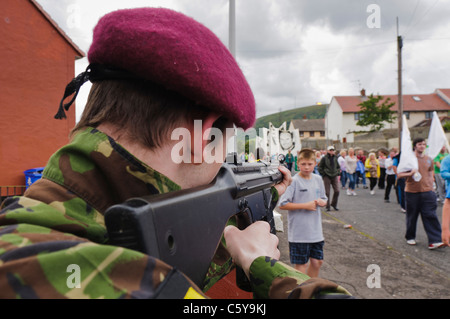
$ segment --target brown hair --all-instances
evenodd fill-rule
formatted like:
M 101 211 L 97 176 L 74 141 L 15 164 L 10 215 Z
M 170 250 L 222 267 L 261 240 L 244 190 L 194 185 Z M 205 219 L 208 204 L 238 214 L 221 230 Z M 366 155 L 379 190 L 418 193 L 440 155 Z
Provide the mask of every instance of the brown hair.
M 169 138 L 172 131 L 183 122 L 196 119 L 203 119 L 210 111 L 176 93 L 147 81 L 129 80 L 107 80 L 93 83 L 86 106 L 80 120 L 71 132 L 71 136 L 87 127 L 96 127 L 102 123 L 109 123 L 126 128 L 128 134 L 139 143 L 150 148 L 157 148 Z
M 301 160 L 310 160 L 315 161 L 316 157 L 315 152 L 311 149 L 302 149 L 298 154 L 298 162 Z

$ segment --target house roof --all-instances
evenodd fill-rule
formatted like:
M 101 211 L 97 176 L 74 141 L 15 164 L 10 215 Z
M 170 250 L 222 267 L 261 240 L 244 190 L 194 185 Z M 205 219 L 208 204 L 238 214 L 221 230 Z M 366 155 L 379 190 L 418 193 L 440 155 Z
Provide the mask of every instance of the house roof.
M 85 57 L 85 53 L 71 40 L 68 36 L 58 25 L 43 8 L 37 1 L 33 0 L 29 0 L 38 10 L 45 18 L 56 30 L 68 43 L 75 51 L 77 55 L 75 59 L 79 59 Z
M 426 119 L 420 122 L 413 126 L 414 127 L 430 127 L 431 125 L 432 119 L 430 118 L 431 119 Z M 443 116 L 439 117 L 441 124 L 445 124 L 445 123 L 450 121 L 450 117 L 446 116 Z
M 299 129 L 301 131 L 325 131 L 325 120 L 323 119 L 295 119 L 291 121 L 295 129 Z
M 450 97 L 450 88 L 438 88 L 440 89 L 436 89 L 440 91 L 448 97 Z
M 450 104 L 448 103 L 436 93 L 430 94 L 415 94 L 403 95 L 403 111 L 450 111 Z M 340 105 L 344 113 L 353 113 L 361 111 L 358 104 L 362 103 L 367 97 L 359 96 L 335 96 L 334 98 Z M 385 99 L 390 98 L 390 102 L 394 102 L 396 104 L 390 109 L 397 112 L 398 108 L 398 95 L 382 95 Z M 450 89 L 439 89 L 444 94 L 450 96 Z
M 435 94 L 436 93 L 443 99 L 447 102 L 450 103 L 450 89 L 441 88 L 440 90 L 439 88 L 435 90 Z

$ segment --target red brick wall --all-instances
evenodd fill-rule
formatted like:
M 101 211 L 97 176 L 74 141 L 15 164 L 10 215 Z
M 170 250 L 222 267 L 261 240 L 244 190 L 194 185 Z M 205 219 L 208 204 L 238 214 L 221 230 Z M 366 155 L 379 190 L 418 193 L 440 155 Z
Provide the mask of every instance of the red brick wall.
M 55 120 L 53 117 L 56 112 L 66 85 L 74 76 L 75 60 L 76 52 L 73 48 L 31 2 L 26 0 L 2 0 L 2 6 L 0 18 L 0 186 L 11 185 L 25 185 L 24 171 L 31 168 L 45 166 L 48 159 L 56 150 L 68 142 L 68 133 L 75 123 L 75 108 L 73 104 L 67 115 L 67 120 Z

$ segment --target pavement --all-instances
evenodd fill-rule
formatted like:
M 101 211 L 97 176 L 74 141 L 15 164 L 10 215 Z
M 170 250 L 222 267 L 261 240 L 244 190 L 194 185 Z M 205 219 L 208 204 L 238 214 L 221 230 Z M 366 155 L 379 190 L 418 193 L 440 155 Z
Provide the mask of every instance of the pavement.
M 319 276 L 337 283 L 345 288 L 356 297 L 362 299 L 450 299 L 450 247 L 442 248 L 431 251 L 427 248 L 426 236 L 420 218 L 417 225 L 418 235 L 418 246 L 407 246 L 404 237 L 404 213 L 400 213 L 400 207 L 396 201 L 395 194 L 391 191 L 391 203 L 384 203 L 382 191 L 378 190 L 375 195 L 371 195 L 367 189 L 357 189 L 358 196 L 348 196 L 341 189 L 338 207 L 340 211 L 322 211 L 324 238 L 325 236 L 324 259 Z M 287 211 L 276 209 L 281 215 L 283 231 L 276 232 L 280 240 L 281 261 L 290 264 L 287 236 Z M 439 204 L 437 214 L 441 216 L 442 206 Z M 351 228 L 344 227 L 351 223 Z

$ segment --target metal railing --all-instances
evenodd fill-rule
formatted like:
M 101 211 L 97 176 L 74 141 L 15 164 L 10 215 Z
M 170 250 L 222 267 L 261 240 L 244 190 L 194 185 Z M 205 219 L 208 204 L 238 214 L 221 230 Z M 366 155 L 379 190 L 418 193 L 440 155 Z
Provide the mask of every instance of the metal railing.
M 0 197 L 2 202 L 5 198 L 12 196 L 18 196 L 23 195 L 26 189 L 26 186 L 24 185 L 13 185 L 9 186 L 0 186 Z

